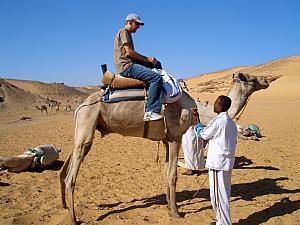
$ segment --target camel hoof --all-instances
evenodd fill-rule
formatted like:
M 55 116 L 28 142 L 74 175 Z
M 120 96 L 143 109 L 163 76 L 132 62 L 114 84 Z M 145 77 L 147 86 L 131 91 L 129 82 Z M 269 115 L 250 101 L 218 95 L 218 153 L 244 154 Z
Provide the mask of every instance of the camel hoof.
M 181 217 L 178 211 L 177 212 L 173 212 L 169 211 L 168 213 L 171 218 L 181 218 Z
M 68 208 L 66 202 L 64 201 L 62 201 L 62 207 L 63 209 L 67 209 Z

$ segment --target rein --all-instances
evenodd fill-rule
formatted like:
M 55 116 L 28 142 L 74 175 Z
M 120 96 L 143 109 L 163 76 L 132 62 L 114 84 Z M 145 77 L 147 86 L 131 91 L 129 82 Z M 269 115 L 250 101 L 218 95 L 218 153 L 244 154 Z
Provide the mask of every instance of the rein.
M 200 121 L 198 110 L 198 108 L 196 107 L 192 108 L 191 108 L 194 118 L 195 116 L 196 123 L 199 123 Z
M 239 113 L 235 118 L 235 122 L 237 122 L 241 117 L 250 99 L 251 95 L 250 95 L 247 100 L 245 105 L 244 105 L 242 109 Z
M 207 175 L 205 179 L 198 190 L 197 191 L 188 201 L 186 204 L 187 204 L 197 195 L 204 185 L 206 181 L 207 180 L 209 175 L 208 176 L 208 172 Z
M 184 87 L 188 92 L 189 90 L 189 89 L 186 84 L 184 80 L 185 79 L 178 79 L 178 82 L 182 82 L 184 86 Z

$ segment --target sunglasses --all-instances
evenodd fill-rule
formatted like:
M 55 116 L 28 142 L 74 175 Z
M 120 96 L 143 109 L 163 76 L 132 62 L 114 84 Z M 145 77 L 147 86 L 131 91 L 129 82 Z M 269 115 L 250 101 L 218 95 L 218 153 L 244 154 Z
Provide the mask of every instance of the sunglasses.
M 138 26 L 142 25 L 138 22 L 134 21 L 134 23 Z

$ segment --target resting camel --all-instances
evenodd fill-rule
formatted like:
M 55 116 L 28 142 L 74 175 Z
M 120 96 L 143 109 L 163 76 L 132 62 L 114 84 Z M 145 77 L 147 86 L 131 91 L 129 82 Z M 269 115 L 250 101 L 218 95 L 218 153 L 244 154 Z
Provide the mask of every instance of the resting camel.
M 38 109 L 36 110 L 40 110 L 43 115 L 43 111 L 47 112 L 45 113 L 48 114 L 47 107 L 44 105 L 40 106 L 42 107 L 34 106 Z
M 181 140 L 182 136 L 190 126 L 196 123 L 191 108 L 197 107 L 200 115 L 200 120 L 203 124 L 207 124 L 210 120 L 216 116 L 211 106 L 206 106 L 195 100 L 184 91 L 181 98 L 177 102 L 166 105 L 164 110 L 165 120 L 144 122 L 143 120 L 144 110 L 144 101 L 131 101 L 108 104 L 102 102 L 101 97 L 104 91 L 98 91 L 89 96 L 75 111 L 75 127 L 74 150 L 70 152 L 60 172 L 61 193 L 63 208 L 69 208 L 69 214 L 72 224 L 76 225 L 76 219 L 74 207 L 74 194 L 76 178 L 81 164 L 91 148 L 96 128 L 103 136 L 112 133 L 118 133 L 125 136 L 130 136 L 147 138 L 156 141 L 161 140 L 165 143 L 166 149 L 166 164 L 165 168 L 166 182 L 166 198 L 170 216 L 175 217 L 180 217 L 176 202 L 176 193 L 177 171 L 178 155 L 181 144 Z M 246 103 L 250 95 L 254 92 L 268 87 L 270 83 L 263 77 L 259 77 L 238 73 L 233 76 L 233 84 L 227 95 L 232 99 L 232 105 L 229 111 L 230 117 L 235 117 L 241 110 Z M 68 197 L 66 203 L 66 194 Z

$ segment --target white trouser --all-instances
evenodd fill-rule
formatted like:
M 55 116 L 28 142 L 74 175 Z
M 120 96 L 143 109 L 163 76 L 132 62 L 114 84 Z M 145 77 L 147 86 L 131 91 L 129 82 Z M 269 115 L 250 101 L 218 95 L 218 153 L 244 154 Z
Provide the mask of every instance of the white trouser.
M 213 208 L 216 215 L 217 222 L 216 225 L 231 225 L 230 212 L 230 205 L 231 183 L 231 177 L 232 171 L 225 171 L 219 170 L 209 169 L 209 173 L 210 193 L 211 203 Z
M 188 130 L 186 132 L 182 137 L 182 144 L 184 156 L 185 164 L 185 168 L 193 170 L 196 170 L 203 169 L 205 165 L 204 157 L 203 140 L 196 135 L 194 130 L 194 126 L 190 126 Z

